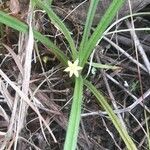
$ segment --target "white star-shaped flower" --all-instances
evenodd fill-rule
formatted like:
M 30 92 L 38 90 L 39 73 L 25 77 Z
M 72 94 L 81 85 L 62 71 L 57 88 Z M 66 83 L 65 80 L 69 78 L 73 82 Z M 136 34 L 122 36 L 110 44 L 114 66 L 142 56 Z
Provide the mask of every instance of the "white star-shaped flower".
M 82 67 L 78 66 L 79 60 L 78 59 L 73 63 L 69 61 L 68 62 L 68 67 L 63 71 L 68 72 L 69 72 L 69 73 L 70 78 L 73 74 L 77 77 L 79 77 L 79 70 L 82 70 Z

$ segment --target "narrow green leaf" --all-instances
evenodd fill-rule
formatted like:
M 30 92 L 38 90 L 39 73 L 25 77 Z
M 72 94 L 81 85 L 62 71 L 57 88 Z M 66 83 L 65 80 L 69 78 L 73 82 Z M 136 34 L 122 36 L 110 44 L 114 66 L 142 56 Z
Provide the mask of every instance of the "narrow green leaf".
M 6 13 L 2 11 L 0 11 L 0 22 L 8 26 L 13 28 L 14 29 L 18 30 L 18 31 L 26 33 L 24 32 L 28 32 L 28 28 L 27 24 L 24 23 L 20 21 L 14 17 L 13 17 Z
M 105 109 L 114 125 L 122 138 L 126 145 L 128 149 L 129 150 L 137 150 L 137 149 L 131 138 L 128 134 L 126 130 L 121 124 L 120 120 L 119 119 L 115 114 L 110 106 L 107 102 L 107 101 L 101 92 L 98 91 L 89 81 L 85 80 L 84 81 L 84 85 L 94 94 L 98 101 L 102 106 Z
M 72 51 L 72 55 L 74 62 L 77 58 L 77 52 L 73 39 L 70 34 L 69 30 L 67 29 L 65 25 L 62 21 L 54 12 L 51 7 L 47 5 L 48 4 L 43 2 L 40 0 L 34 0 L 32 1 L 36 2 L 37 6 L 41 8 L 46 11 L 47 15 L 48 15 L 50 20 L 51 20 L 54 25 L 55 26 L 62 32 L 69 43 L 70 47 Z
M 69 121 L 66 137 L 65 141 L 64 150 L 75 150 L 76 148 L 78 134 L 79 130 L 79 126 L 81 114 L 82 101 L 83 93 L 83 81 L 82 77 L 78 77 L 77 79 L 76 77 L 75 83 L 75 87 L 74 92 L 72 105 L 71 110 Z
M 93 1 L 93 0 L 90 2 L 90 4 L 88 12 L 86 21 L 83 34 L 81 42 L 79 47 L 79 51 L 81 54 L 80 50 L 81 52 L 84 48 L 84 44 L 85 45 L 89 37 L 89 35 L 90 33 L 93 20 L 96 10 L 98 4 L 100 0 Z
M 146 110 L 144 110 L 145 122 L 147 134 L 147 149 L 149 149 L 150 150 L 150 123 L 147 121 L 149 120 L 148 117 Z
M 119 9 L 123 4 L 124 0 L 113 0 L 113 1 L 102 18 L 100 22 L 96 28 L 94 32 L 90 38 L 86 43 L 84 49 L 84 51 L 80 51 L 79 55 L 80 57 L 80 65 L 83 67 L 87 61 L 87 60 L 91 53 L 94 49 L 97 44 L 98 43 L 99 43 L 102 38 L 104 32 L 108 26 L 112 21 L 114 17 Z
M 52 5 L 52 1 L 54 0 L 44 0 L 45 4 L 46 2 L 48 6 L 51 6 Z
M 116 66 L 114 66 L 106 64 L 95 63 L 93 62 L 90 64 L 88 61 L 88 64 L 92 66 L 96 68 L 105 69 L 114 69 L 112 70 L 120 69 L 120 67 Z
M 58 59 L 66 66 L 67 66 L 67 58 L 61 50 L 55 45 L 46 37 L 40 33 L 34 30 L 34 37 L 43 44 L 47 46 L 51 51 L 51 52 L 55 54 Z M 4 12 L 0 11 L 0 22 L 8 26 L 21 32 L 26 33 L 28 32 L 28 25 L 20 21 L 14 17 L 11 16 Z

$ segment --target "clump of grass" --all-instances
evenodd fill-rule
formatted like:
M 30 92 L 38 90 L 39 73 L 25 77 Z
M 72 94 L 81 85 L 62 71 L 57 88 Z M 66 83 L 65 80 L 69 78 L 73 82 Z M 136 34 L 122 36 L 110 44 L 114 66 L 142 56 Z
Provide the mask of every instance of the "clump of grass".
M 87 62 L 88 64 L 88 59 L 91 54 L 94 50 L 98 43 L 100 42 L 104 35 L 104 33 L 118 11 L 123 4 L 124 0 L 116 0 L 112 1 L 112 2 L 97 26 L 91 36 L 90 34 L 93 20 L 97 5 L 99 1 L 91 1 L 90 4 L 86 22 L 81 42 L 76 49 L 75 42 L 71 36 L 69 31 L 65 25 L 60 19 L 53 11 L 49 5 L 47 1 L 44 2 L 40 0 L 33 0 L 33 5 L 38 7 L 46 12 L 49 18 L 54 25 L 62 32 L 69 44 L 69 48 L 71 49 L 71 53 L 72 61 L 74 62 L 79 59 L 79 64 L 76 64 L 84 68 Z M 80 73 L 79 77 L 75 76 L 74 80 L 75 82 L 73 98 L 70 115 L 68 125 L 65 142 L 64 146 L 64 150 L 72 150 L 76 149 L 81 113 L 83 100 L 83 96 L 84 86 L 86 86 L 95 96 L 99 104 L 102 106 L 109 116 L 110 119 L 116 128 L 124 142 L 126 146 L 129 150 L 133 150 L 137 149 L 134 143 L 129 135 L 127 131 L 122 125 L 119 119 L 112 109 L 110 105 L 108 104 L 107 100 L 100 91 L 98 91 L 94 85 L 89 81 L 85 78 L 84 74 Z M 33 29 L 33 34 L 34 38 L 40 42 L 48 47 L 57 57 L 60 62 L 67 68 L 67 63 L 69 59 L 69 56 L 67 56 L 50 40 L 40 33 Z M 0 22 L 19 31 L 23 33 L 27 33 L 32 26 L 29 26 L 13 17 L 4 12 L 0 11 Z M 28 92 L 24 94 L 6 77 L 4 73 L 0 69 L 0 74 L 2 78 L 6 80 L 18 94 L 38 115 L 42 124 L 43 123 L 49 130 L 49 131 L 53 137 L 53 135 L 50 129 L 45 121 L 37 110 L 29 100 L 28 95 L 27 97 Z M 106 65 L 105 66 L 100 64 L 92 63 L 91 65 L 101 68 L 105 67 L 107 69 L 116 69 L 117 67 Z

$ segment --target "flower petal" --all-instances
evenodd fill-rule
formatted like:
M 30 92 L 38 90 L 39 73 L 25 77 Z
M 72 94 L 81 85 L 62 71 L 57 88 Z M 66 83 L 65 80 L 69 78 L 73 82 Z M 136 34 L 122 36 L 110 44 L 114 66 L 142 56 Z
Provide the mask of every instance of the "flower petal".
M 77 65 L 76 70 L 82 70 L 83 67 L 78 66 Z
M 78 58 L 74 63 L 75 66 L 78 66 L 79 60 Z
M 73 74 L 77 77 L 79 76 L 79 72 L 77 72 L 83 68 L 79 66 L 78 67 L 79 60 L 78 59 L 73 63 L 70 61 L 68 61 L 68 67 L 63 71 L 68 72 L 69 72 L 69 73 L 70 78 Z
M 75 73 L 72 71 L 70 71 L 69 76 L 70 77 Z
M 79 72 L 78 71 L 74 71 L 74 75 L 77 77 L 79 77 Z
M 70 67 L 68 67 L 63 71 L 68 72 L 70 71 Z
M 68 61 L 68 66 L 72 66 L 72 62 L 70 61 Z

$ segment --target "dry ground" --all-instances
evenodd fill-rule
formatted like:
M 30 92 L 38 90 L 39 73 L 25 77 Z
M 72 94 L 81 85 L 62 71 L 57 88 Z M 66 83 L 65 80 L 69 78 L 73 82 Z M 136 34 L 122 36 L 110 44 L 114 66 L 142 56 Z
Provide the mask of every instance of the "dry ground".
M 102 91 L 107 98 L 112 108 L 120 107 L 120 112 L 123 123 L 127 128 L 139 150 L 147 150 L 146 121 L 150 123 L 150 65 L 149 61 L 150 55 L 150 31 L 143 30 L 143 31 L 120 32 L 106 35 L 102 42 L 97 47 L 95 52 L 93 61 L 105 64 L 113 64 L 121 67 L 119 70 L 105 70 L 92 68 L 91 72 L 89 73 L 88 77 L 98 89 Z M 35 102 L 42 116 L 50 123 L 50 127 L 58 142 L 55 144 L 52 138 L 48 131 L 44 129 L 48 141 L 46 142 L 43 135 L 37 114 L 29 107 L 27 111 L 25 124 L 18 139 L 18 150 L 33 149 L 37 149 L 37 147 L 43 150 L 48 149 L 57 150 L 62 149 L 65 137 L 65 133 L 70 110 L 73 88 L 72 90 L 73 84 L 57 59 L 44 45 L 39 44 L 35 44 L 34 48 L 34 52 L 32 60 L 32 67 L 30 83 L 30 90 L 31 94 L 36 100 Z M 78 149 L 87 150 L 107 150 L 124 149 L 124 145 L 116 130 L 109 119 L 107 115 L 97 103 L 94 98 L 88 90 L 85 90 L 84 99 L 78 144 Z M 0 68 L 14 84 L 20 87 L 22 80 L 21 73 L 19 69 L 19 60 L 22 60 L 20 65 L 22 68 L 24 61 L 24 50 L 26 43 L 26 35 L 19 34 L 18 32 L 1 24 L 0 25 Z M 6 80 L 1 79 L 0 98 L 0 131 L 4 133 L 9 129 L 10 137 L 8 137 L 6 144 L 8 148 L 13 148 L 13 143 L 15 139 L 15 134 L 17 123 L 17 119 L 19 111 L 20 99 L 15 90 L 10 87 Z M 34 22 L 40 32 L 48 36 L 52 40 L 68 55 L 66 40 L 64 38 L 48 19 L 46 15 L 40 12 L 35 15 Z M 13 8 L 8 1 L 1 1 L 0 9 L 14 13 L 12 15 L 21 20 L 26 21 L 28 6 L 28 1 L 20 2 L 14 4 L 19 7 Z M 70 16 L 64 21 L 73 34 L 77 44 L 80 42 L 84 25 L 79 22 L 75 21 L 75 16 L 71 17 Z M 135 28 L 143 28 L 150 27 L 150 15 L 138 16 L 134 18 L 134 24 Z M 66 14 L 58 11 L 58 8 L 65 7 L 72 9 L 71 5 L 75 5 L 75 1 L 60 1 L 56 0 L 54 4 L 57 12 L 63 19 Z M 111 31 L 131 28 L 131 19 L 123 21 Z M 150 11 L 150 5 L 147 4 L 141 11 Z M 7 138 L 0 134 L 1 146 Z M 14 107 L 16 107 L 16 109 L 12 127 L 11 125 L 12 118 Z M 87 73 L 88 67 L 83 72 Z M 143 115 L 146 111 L 147 116 Z M 137 104 L 139 101 L 142 103 Z M 79 11 L 78 9 L 73 11 Z

